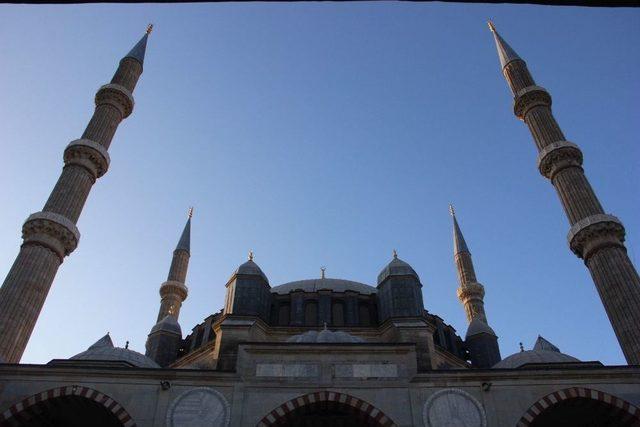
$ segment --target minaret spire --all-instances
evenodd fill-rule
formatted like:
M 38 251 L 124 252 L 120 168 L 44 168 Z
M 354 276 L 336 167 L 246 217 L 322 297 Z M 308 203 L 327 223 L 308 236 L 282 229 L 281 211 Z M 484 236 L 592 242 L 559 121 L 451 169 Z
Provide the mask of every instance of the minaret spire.
M 575 143 L 567 141 L 551 111 L 551 96 L 545 89 L 536 85 L 523 60 L 512 60 L 503 64 L 503 73 L 514 95 L 514 114 L 526 123 L 529 128 L 539 152 L 537 162 L 540 173 L 551 181 L 557 192 L 571 226 L 568 235 L 569 246 L 576 255 L 583 259 L 590 272 L 628 364 L 640 364 L 640 278 L 628 255 L 624 245 L 625 229 L 618 218 L 605 212 L 584 173 L 582 152 Z M 503 62 L 503 53 L 498 45 L 498 54 Z M 497 41 L 503 41 L 492 28 Z
M 492 366 L 501 360 L 497 337 L 488 324 L 484 306 L 484 297 L 485 293 L 484 286 L 477 282 L 476 276 L 470 252 L 467 246 L 456 218 L 453 206 L 449 204 L 449 210 L 453 220 L 453 231 L 454 259 L 458 277 L 459 287 L 457 291 L 457 295 L 464 308 L 469 325 L 465 341 L 469 350 L 472 362 L 475 367 L 487 368 Z
M 188 290 L 185 284 L 190 255 L 190 245 L 191 223 L 194 208 L 190 208 L 188 214 L 188 218 L 176 248 L 173 253 L 172 261 L 167 279 L 160 287 L 161 304 L 157 319 L 159 323 L 165 316 L 170 315 L 178 319 L 182 303 L 187 298 Z
M 151 33 L 153 29 L 153 24 L 149 24 L 145 33 L 139 41 L 124 58 L 131 58 L 137 60 L 141 66 L 144 66 L 144 61 L 146 49 L 148 38 Z
M 23 241 L 19 253 L 0 290 L 0 358 L 9 363 L 17 363 L 21 358 L 58 269 L 64 258 L 74 251 L 81 235 L 76 225 L 93 184 L 106 173 L 110 162 L 108 150 L 119 123 L 130 115 L 134 106 L 133 91 L 143 70 L 142 65 L 148 35 L 146 34 L 134 50 L 120 61 L 118 68 L 110 83 L 101 87 L 95 95 L 95 111 L 80 139 L 72 141 L 64 150 L 64 167 L 56 184 L 42 210 L 29 216 L 22 228 Z
M 521 60 L 519 56 L 511 47 L 500 35 L 497 31 L 494 25 L 491 21 L 488 21 L 489 28 L 493 34 L 501 65 L 502 69 L 503 68 L 512 61 Z

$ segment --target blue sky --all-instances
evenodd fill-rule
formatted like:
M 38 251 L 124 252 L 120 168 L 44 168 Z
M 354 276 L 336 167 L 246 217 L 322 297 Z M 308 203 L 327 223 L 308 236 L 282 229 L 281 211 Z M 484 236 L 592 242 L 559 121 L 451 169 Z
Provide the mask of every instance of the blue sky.
M 327 276 L 373 283 L 394 249 L 421 275 L 426 309 L 444 319 L 464 335 L 467 320 L 457 299 L 448 202 L 454 203 L 481 282 L 486 286 L 486 314 L 499 337 L 503 357 L 517 351 L 520 340 L 529 349 L 539 333 L 577 358 L 621 365 L 624 359 L 586 267 L 566 247 L 568 224 L 553 188 L 536 170 L 536 151 L 527 127 L 512 115 L 512 97 L 501 74 L 486 18 L 492 18 L 503 36 L 527 62 L 538 84 L 547 88 L 554 98 L 554 113 L 568 139 L 583 148 L 586 172 L 606 211 L 617 215 L 626 224 L 628 251 L 635 264 L 640 265 L 640 183 L 639 113 L 640 23 L 640 10 L 537 6 L 377 2 L 373 3 L 106 5 L 29 6 L 0 4 L 0 94 L 0 206 L 0 275 L 4 278 L 19 249 L 21 224 L 28 215 L 41 209 L 60 172 L 64 146 L 80 136 L 92 113 L 95 89 L 110 80 L 120 58 L 137 42 L 149 21 L 155 23 L 133 113 L 119 128 L 110 149 L 111 169 L 94 187 L 80 219 L 81 243 L 60 268 L 22 361 L 41 363 L 78 354 L 109 330 L 116 344 L 141 351 L 159 308 L 158 286 L 163 282 L 189 206 L 194 205 L 191 263 L 187 281 L 190 291 L 179 318 L 184 332 L 223 306 L 226 280 L 251 248 L 272 285 L 320 275 L 320 266 L 327 266 Z

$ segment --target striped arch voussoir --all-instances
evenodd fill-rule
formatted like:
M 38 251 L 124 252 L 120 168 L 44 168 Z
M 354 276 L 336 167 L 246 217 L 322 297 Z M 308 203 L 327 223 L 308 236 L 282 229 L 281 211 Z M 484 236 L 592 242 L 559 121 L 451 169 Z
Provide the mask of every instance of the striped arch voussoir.
M 517 427 L 529 427 L 533 422 L 537 416 L 547 409 L 562 401 L 570 399 L 579 398 L 590 399 L 600 401 L 618 409 L 621 416 L 627 420 L 635 420 L 640 422 L 640 409 L 637 407 L 622 399 L 601 391 L 582 387 L 573 387 L 557 391 L 549 394 L 543 397 L 533 404 L 525 413 L 518 422 Z
M 381 411 L 370 404 L 358 398 L 346 394 L 330 391 L 321 391 L 303 395 L 288 401 L 274 409 L 261 420 L 256 427 L 264 427 L 275 426 L 284 421 L 289 413 L 301 407 L 319 402 L 334 402 L 351 406 L 356 409 L 365 413 L 372 419 L 376 421 L 378 426 L 385 427 L 397 427 L 395 423 Z
M 110 397 L 98 391 L 87 387 L 73 385 L 50 389 L 31 396 L 11 406 L 0 415 L 0 427 L 19 425 L 20 421 L 26 421 L 31 418 L 30 408 L 39 403 L 48 400 L 68 396 L 76 396 L 86 398 L 94 401 L 100 404 L 117 418 L 124 427 L 136 427 L 136 424 L 127 411 L 116 401 Z

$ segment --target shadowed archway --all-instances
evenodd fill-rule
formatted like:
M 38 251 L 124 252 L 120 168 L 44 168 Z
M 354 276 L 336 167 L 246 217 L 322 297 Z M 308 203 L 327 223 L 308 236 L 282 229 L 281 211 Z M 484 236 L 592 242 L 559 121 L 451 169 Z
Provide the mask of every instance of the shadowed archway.
M 286 402 L 273 410 L 258 423 L 257 427 L 277 426 L 282 427 L 389 427 L 396 427 L 395 423 L 381 411 L 365 401 L 346 394 L 328 391 L 323 391 L 303 395 Z
M 0 427 L 79 427 L 86 426 L 89 419 L 91 427 L 136 427 L 135 423 L 126 410 L 117 402 L 110 397 L 98 391 L 85 387 L 75 386 L 60 387 L 44 391 L 29 397 L 11 406 L 0 415 Z
M 579 387 L 573 387 L 551 393 L 540 399 L 527 410 L 518 423 L 516 427 L 542 427 L 547 426 L 570 427 L 640 427 L 640 409 L 626 401 L 601 391 Z

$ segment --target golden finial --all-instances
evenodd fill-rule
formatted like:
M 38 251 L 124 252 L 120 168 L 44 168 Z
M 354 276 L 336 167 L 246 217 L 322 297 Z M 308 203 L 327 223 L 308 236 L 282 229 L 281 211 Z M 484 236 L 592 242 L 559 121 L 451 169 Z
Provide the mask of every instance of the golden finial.
M 491 32 L 495 33 L 496 31 L 496 29 L 492 21 L 490 20 L 487 21 L 490 31 L 491 29 Z
M 146 34 L 148 35 L 152 32 L 153 28 L 153 24 L 149 23 L 146 30 Z
M 449 204 L 449 211 L 451 215 L 455 217 L 455 212 L 454 208 L 452 204 Z
M 393 254 L 393 258 L 396 259 L 398 258 L 397 250 L 395 249 L 393 249 L 392 254 Z
M 191 207 L 190 207 L 188 211 L 188 218 L 191 219 L 193 215 L 193 209 L 195 208 Z
M 323 266 L 319 269 L 321 269 L 321 279 L 325 279 L 325 274 L 326 268 L 327 267 Z
M 248 255 L 248 259 L 249 261 L 253 261 L 254 257 L 254 252 L 251 250 L 250 250 Z

